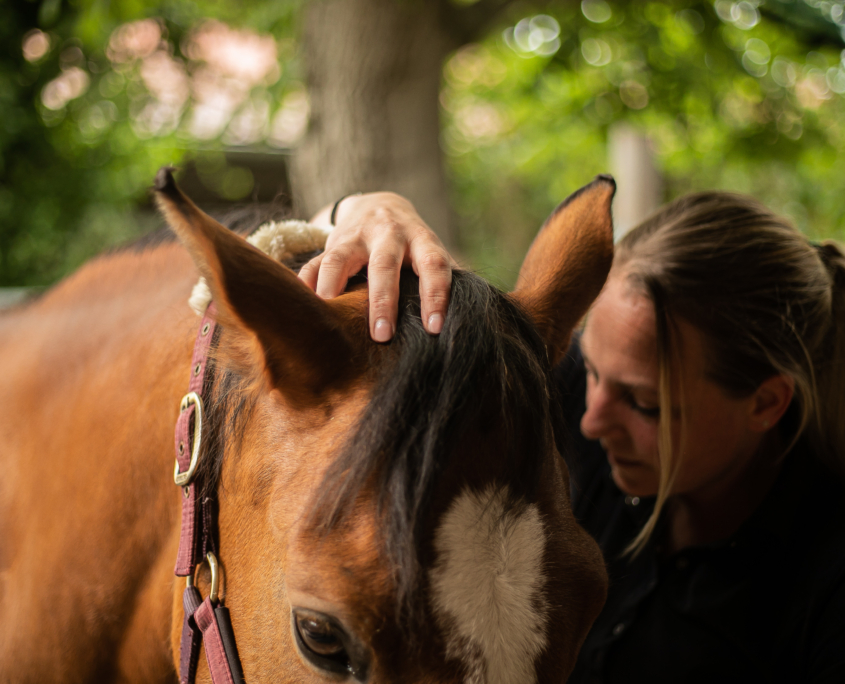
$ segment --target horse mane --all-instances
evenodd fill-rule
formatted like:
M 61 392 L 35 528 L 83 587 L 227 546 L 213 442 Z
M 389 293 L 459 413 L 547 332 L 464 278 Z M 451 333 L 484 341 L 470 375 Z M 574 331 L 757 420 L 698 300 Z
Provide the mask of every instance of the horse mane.
M 373 486 L 384 525 L 384 546 L 395 575 L 398 619 L 411 628 L 423 612 L 414 599 L 422 571 L 419 554 L 427 511 L 438 477 L 454 459 L 458 428 L 473 424 L 481 430 L 504 427 L 504 455 L 498 474 L 509 489 L 508 511 L 536 499 L 543 461 L 562 423 L 550 414 L 558 402 L 550 402 L 549 364 L 545 347 L 528 318 L 510 298 L 471 272 L 457 271 L 453 274 L 450 306 L 441 335 L 432 337 L 423 328 L 420 314 L 419 281 L 410 271 L 403 271 L 400 282 L 400 313 L 392 346 L 393 361 L 383 365 L 373 395 L 341 454 L 327 472 L 311 514 L 317 531 L 328 532 L 350 515 L 361 492 Z
M 439 474 L 456 458 L 454 448 L 459 427 L 473 423 L 481 429 L 504 428 L 504 454 L 499 473 L 510 492 L 509 510 L 536 500 L 543 461 L 553 441 L 560 443 L 563 422 L 558 414 L 559 402 L 551 400 L 550 366 L 544 345 L 528 318 L 513 300 L 472 272 L 454 271 L 449 308 L 441 335 L 428 335 L 421 323 L 418 277 L 404 269 L 400 279 L 400 309 L 394 339 L 381 356 L 375 388 L 358 424 L 323 479 L 309 516 L 314 530 L 321 535 L 332 531 L 349 518 L 360 495 L 373 487 L 379 512 L 384 524 L 382 541 L 396 582 L 397 619 L 412 631 L 423 611 L 415 600 L 422 570 L 419 553 L 427 513 Z M 240 442 L 257 398 L 254 381 L 228 368 L 218 359 L 219 370 L 211 388 L 206 450 L 200 461 L 198 476 L 203 485 L 202 496 L 214 501 L 222 467 L 223 456 L 231 445 Z

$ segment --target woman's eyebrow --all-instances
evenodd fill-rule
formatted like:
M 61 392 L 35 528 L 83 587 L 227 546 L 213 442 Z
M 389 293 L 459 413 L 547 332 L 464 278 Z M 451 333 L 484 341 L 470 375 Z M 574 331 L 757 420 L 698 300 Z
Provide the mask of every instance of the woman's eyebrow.
M 611 378 L 610 380 L 613 384 L 627 392 L 633 392 L 653 394 L 653 395 L 657 396 L 659 393 L 657 388 L 646 384 L 629 383 Z

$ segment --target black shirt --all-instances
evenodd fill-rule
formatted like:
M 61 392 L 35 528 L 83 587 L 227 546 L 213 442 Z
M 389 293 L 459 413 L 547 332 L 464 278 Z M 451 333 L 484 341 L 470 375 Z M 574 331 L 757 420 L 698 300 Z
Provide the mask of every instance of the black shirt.
M 577 342 L 556 371 L 572 444 L 567 460 L 571 475 L 573 508 L 577 519 L 598 542 L 608 565 L 610 584 L 607 602 L 584 644 L 570 682 L 576 684 L 594 683 L 733 682 L 830 682 L 845 683 L 845 487 L 825 471 L 802 443 L 792 450 L 765 501 L 734 535 L 718 543 L 685 549 L 666 558 L 659 553 L 660 523 L 648 546 L 634 559 L 622 554 L 652 512 L 653 500 L 627 496 L 613 482 L 605 453 L 598 442 L 585 439 L 578 426 L 585 409 L 586 372 Z

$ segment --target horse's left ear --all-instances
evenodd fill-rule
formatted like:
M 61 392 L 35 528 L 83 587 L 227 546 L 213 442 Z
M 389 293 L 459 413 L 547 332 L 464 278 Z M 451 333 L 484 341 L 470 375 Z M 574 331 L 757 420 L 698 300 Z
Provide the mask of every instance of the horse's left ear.
M 360 370 L 361 345 L 353 340 L 350 322 L 359 317 L 351 304 L 339 298 L 330 302 L 320 299 L 289 269 L 266 255 L 201 211 L 177 187 L 170 169 L 164 168 L 157 174 L 155 185 L 157 202 L 168 223 L 188 250 L 201 274 L 207 281 L 218 311 L 218 318 L 238 339 L 239 345 L 247 357 L 241 361 L 250 365 L 263 362 L 271 383 L 285 394 L 306 402 L 318 400 L 325 391 L 350 379 Z M 364 326 L 358 338 L 366 335 Z M 255 359 L 257 353 L 264 358 Z
M 521 268 L 512 297 L 518 301 L 532 318 L 546 344 L 551 362 L 555 365 L 567 350 L 572 331 L 599 293 L 607 277 L 613 259 L 613 236 L 611 204 L 617 185 L 611 176 L 602 175 L 563 201 L 545 222 L 530 248 Z

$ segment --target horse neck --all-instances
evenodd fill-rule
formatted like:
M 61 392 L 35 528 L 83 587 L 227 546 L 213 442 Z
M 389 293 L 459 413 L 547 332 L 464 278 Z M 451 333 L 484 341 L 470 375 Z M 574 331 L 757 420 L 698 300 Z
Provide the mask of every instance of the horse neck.
M 179 498 L 172 481 L 173 425 L 188 378 L 192 341 L 198 321 L 186 303 L 195 272 L 183 250 L 172 244 L 146 253 L 127 252 L 97 259 L 32 304 L 6 316 L 0 334 L 0 407 L 10 434 L 1 456 L 3 473 L 14 473 L 14 499 L 9 488 L 0 492 L 5 557 L 11 567 L 39 568 L 44 577 L 8 578 L 19 589 L 19 605 L 50 605 L 52 629 L 46 629 L 37 612 L 7 622 L 15 631 L 4 636 L 12 649 L 17 640 L 35 634 L 50 652 L 67 654 L 77 672 L 123 665 L 102 663 L 117 652 L 134 652 L 133 662 L 147 661 L 145 672 L 172 666 L 170 655 L 163 647 L 171 608 L 168 596 L 143 587 L 168 586 L 176 550 Z M 85 605 L 86 614 L 106 616 L 94 637 L 78 627 L 77 605 Z M 45 672 L 33 679 L 62 679 L 58 674 Z M 51 579 L 59 566 L 63 573 L 62 583 Z M 53 635 L 65 639 L 51 647 Z M 3 606 L 15 615 L 13 604 Z M 97 577 L 96 591 L 89 583 Z M 56 659 L 49 666 L 63 667 Z

